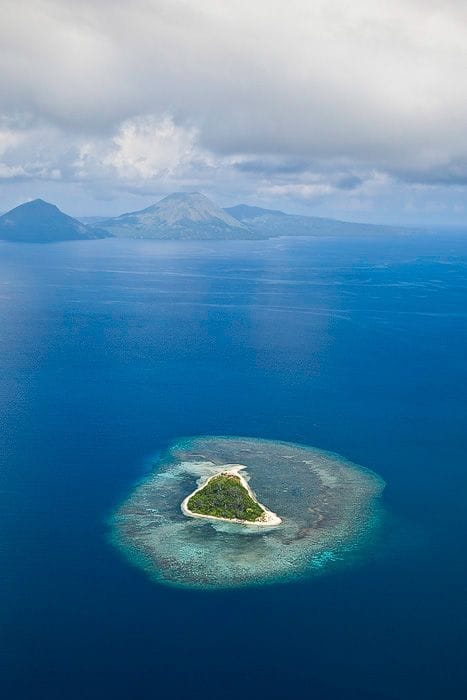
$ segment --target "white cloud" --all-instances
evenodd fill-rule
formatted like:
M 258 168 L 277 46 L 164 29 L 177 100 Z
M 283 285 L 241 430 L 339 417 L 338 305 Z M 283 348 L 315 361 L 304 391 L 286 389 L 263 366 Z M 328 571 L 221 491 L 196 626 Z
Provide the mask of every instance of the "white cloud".
M 0 162 L 0 179 L 5 180 L 15 179 L 21 177 L 25 175 L 24 169 L 20 166 L 9 166 L 5 164 Z
M 15 148 L 21 141 L 21 137 L 20 133 L 10 129 L 6 128 L 0 128 L 0 157 L 9 151 Z
M 332 194 L 336 190 L 332 185 L 324 183 L 293 183 L 295 184 L 276 185 L 272 184 L 268 186 L 260 188 L 259 192 L 273 197 L 275 196 L 304 199 L 308 201 L 317 198 Z
M 0 157 L 3 171 L 14 180 L 21 178 L 79 183 L 88 192 L 111 197 L 125 188 L 145 192 L 191 186 L 231 197 L 256 196 L 294 201 L 354 207 L 358 201 L 378 205 L 385 192 L 401 197 L 417 183 L 435 183 L 441 198 L 446 187 L 464 187 L 467 182 L 467 95 L 462 82 L 467 70 L 467 5 L 453 0 L 440 3 L 434 0 L 359 0 L 347 4 L 339 0 L 236 0 L 111 0 L 65 3 L 61 0 L 3 0 L 0 30 L 0 90 L 4 119 L 0 121 Z M 346 178 L 363 184 L 344 186 Z M 253 163 L 264 163 L 262 173 Z M 401 190 L 395 182 L 407 183 Z M 404 211 L 402 198 L 397 206 Z
M 195 130 L 182 127 L 177 127 L 169 116 L 165 116 L 162 120 L 158 120 L 153 117 L 146 117 L 129 120 L 123 123 L 117 134 L 112 140 L 111 149 L 104 159 L 103 164 L 114 169 L 119 177 L 131 180 L 139 179 L 146 180 L 163 176 L 175 174 L 179 168 L 190 163 L 195 156 L 195 143 L 196 135 Z

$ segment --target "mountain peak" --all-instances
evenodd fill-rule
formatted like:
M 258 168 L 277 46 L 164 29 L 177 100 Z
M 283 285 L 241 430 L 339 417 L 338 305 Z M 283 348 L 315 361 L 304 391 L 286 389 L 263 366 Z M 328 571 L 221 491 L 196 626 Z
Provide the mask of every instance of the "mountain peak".
M 193 201 L 197 199 L 203 199 L 209 201 L 207 197 L 201 193 L 197 191 L 193 192 L 186 192 L 178 191 L 180 192 L 175 192 L 165 196 L 161 201 L 170 200 L 184 200 Z
M 37 199 L 29 200 L 10 211 L 14 211 L 20 209 L 36 210 L 37 211 L 42 210 L 46 210 L 58 212 L 62 213 L 57 206 L 44 200 L 40 198 L 35 198 Z
M 36 198 L 32 200 L 29 200 L 23 204 L 31 206 L 32 205 L 38 206 L 43 205 L 44 205 L 56 208 L 59 208 L 55 206 L 57 205 L 52 204 L 41 198 Z
M 100 224 L 116 235 L 149 238 L 210 239 L 232 239 L 250 237 L 250 232 L 247 226 L 226 212 L 204 195 L 198 192 L 177 192 L 168 195 L 158 202 L 143 210 L 123 215 Z
M 186 193 L 178 192 L 167 196 L 155 205 L 153 209 L 158 212 L 158 216 L 169 225 L 173 225 L 182 222 L 190 221 L 196 223 L 209 222 L 216 221 L 235 228 L 240 228 L 241 224 L 213 202 L 206 196 L 198 192 Z
M 35 199 L 16 207 L 0 217 L 0 238 L 16 242 L 47 242 L 99 238 L 105 237 L 107 233 L 85 225 L 64 213 L 55 205 L 40 199 Z

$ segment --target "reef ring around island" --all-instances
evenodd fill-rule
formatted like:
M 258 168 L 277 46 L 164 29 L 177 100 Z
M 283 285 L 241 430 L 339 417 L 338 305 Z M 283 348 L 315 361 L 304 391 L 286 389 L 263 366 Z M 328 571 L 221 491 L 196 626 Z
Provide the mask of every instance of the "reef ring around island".
M 184 587 L 205 588 L 229 588 L 287 581 L 323 573 L 335 567 L 351 563 L 372 549 L 381 516 L 381 496 L 385 483 L 377 474 L 334 453 L 295 443 L 229 436 L 209 436 L 184 439 L 176 442 L 159 458 L 154 470 L 140 483 L 112 515 L 110 522 L 110 539 L 132 564 L 137 565 L 158 582 Z M 213 477 L 233 468 L 241 475 L 249 492 L 269 507 L 261 507 L 277 519 L 268 524 L 235 522 L 222 518 L 188 517 L 180 506 Z

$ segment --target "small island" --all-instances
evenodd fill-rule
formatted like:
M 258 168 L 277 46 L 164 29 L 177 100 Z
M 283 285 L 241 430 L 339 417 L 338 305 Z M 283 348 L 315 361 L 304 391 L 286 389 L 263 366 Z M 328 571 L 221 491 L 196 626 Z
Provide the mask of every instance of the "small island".
M 110 521 L 110 538 L 131 564 L 143 569 L 155 581 L 184 588 L 221 589 L 288 581 L 306 576 L 321 576 L 323 572 L 352 564 L 361 557 L 365 557 L 379 540 L 379 525 L 384 514 L 380 498 L 385 485 L 382 479 L 371 471 L 340 456 L 306 445 L 238 436 L 198 436 L 179 440 L 153 459 L 154 470 L 148 474 L 116 509 Z M 267 503 L 275 514 L 262 504 Z
M 259 503 L 245 478 L 239 472 L 245 469 L 245 465 L 224 465 L 223 470 L 219 473 L 212 475 L 191 494 L 185 498 L 181 505 L 182 511 L 186 516 L 226 521 L 244 525 L 265 526 L 277 526 L 283 521 L 278 516 Z

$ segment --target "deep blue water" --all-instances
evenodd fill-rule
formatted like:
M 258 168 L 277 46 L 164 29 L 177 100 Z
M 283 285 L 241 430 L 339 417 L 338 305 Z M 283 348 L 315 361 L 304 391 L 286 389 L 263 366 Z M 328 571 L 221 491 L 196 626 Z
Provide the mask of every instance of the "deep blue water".
M 467 526 L 466 350 L 467 346 L 467 239 L 435 237 L 415 240 L 357 241 L 280 241 L 233 244 L 197 244 L 106 241 L 48 246 L 0 245 L 0 672 L 2 698 L 53 700 L 181 698 L 188 690 L 193 698 L 376 698 L 464 698 L 467 694 Z M 106 517 L 142 476 L 146 458 L 182 435 L 233 434 L 301 442 L 336 452 L 379 473 L 388 484 L 383 501 L 389 514 L 380 550 L 358 566 L 302 583 L 235 591 L 190 592 L 157 585 L 126 563 L 106 539 Z

